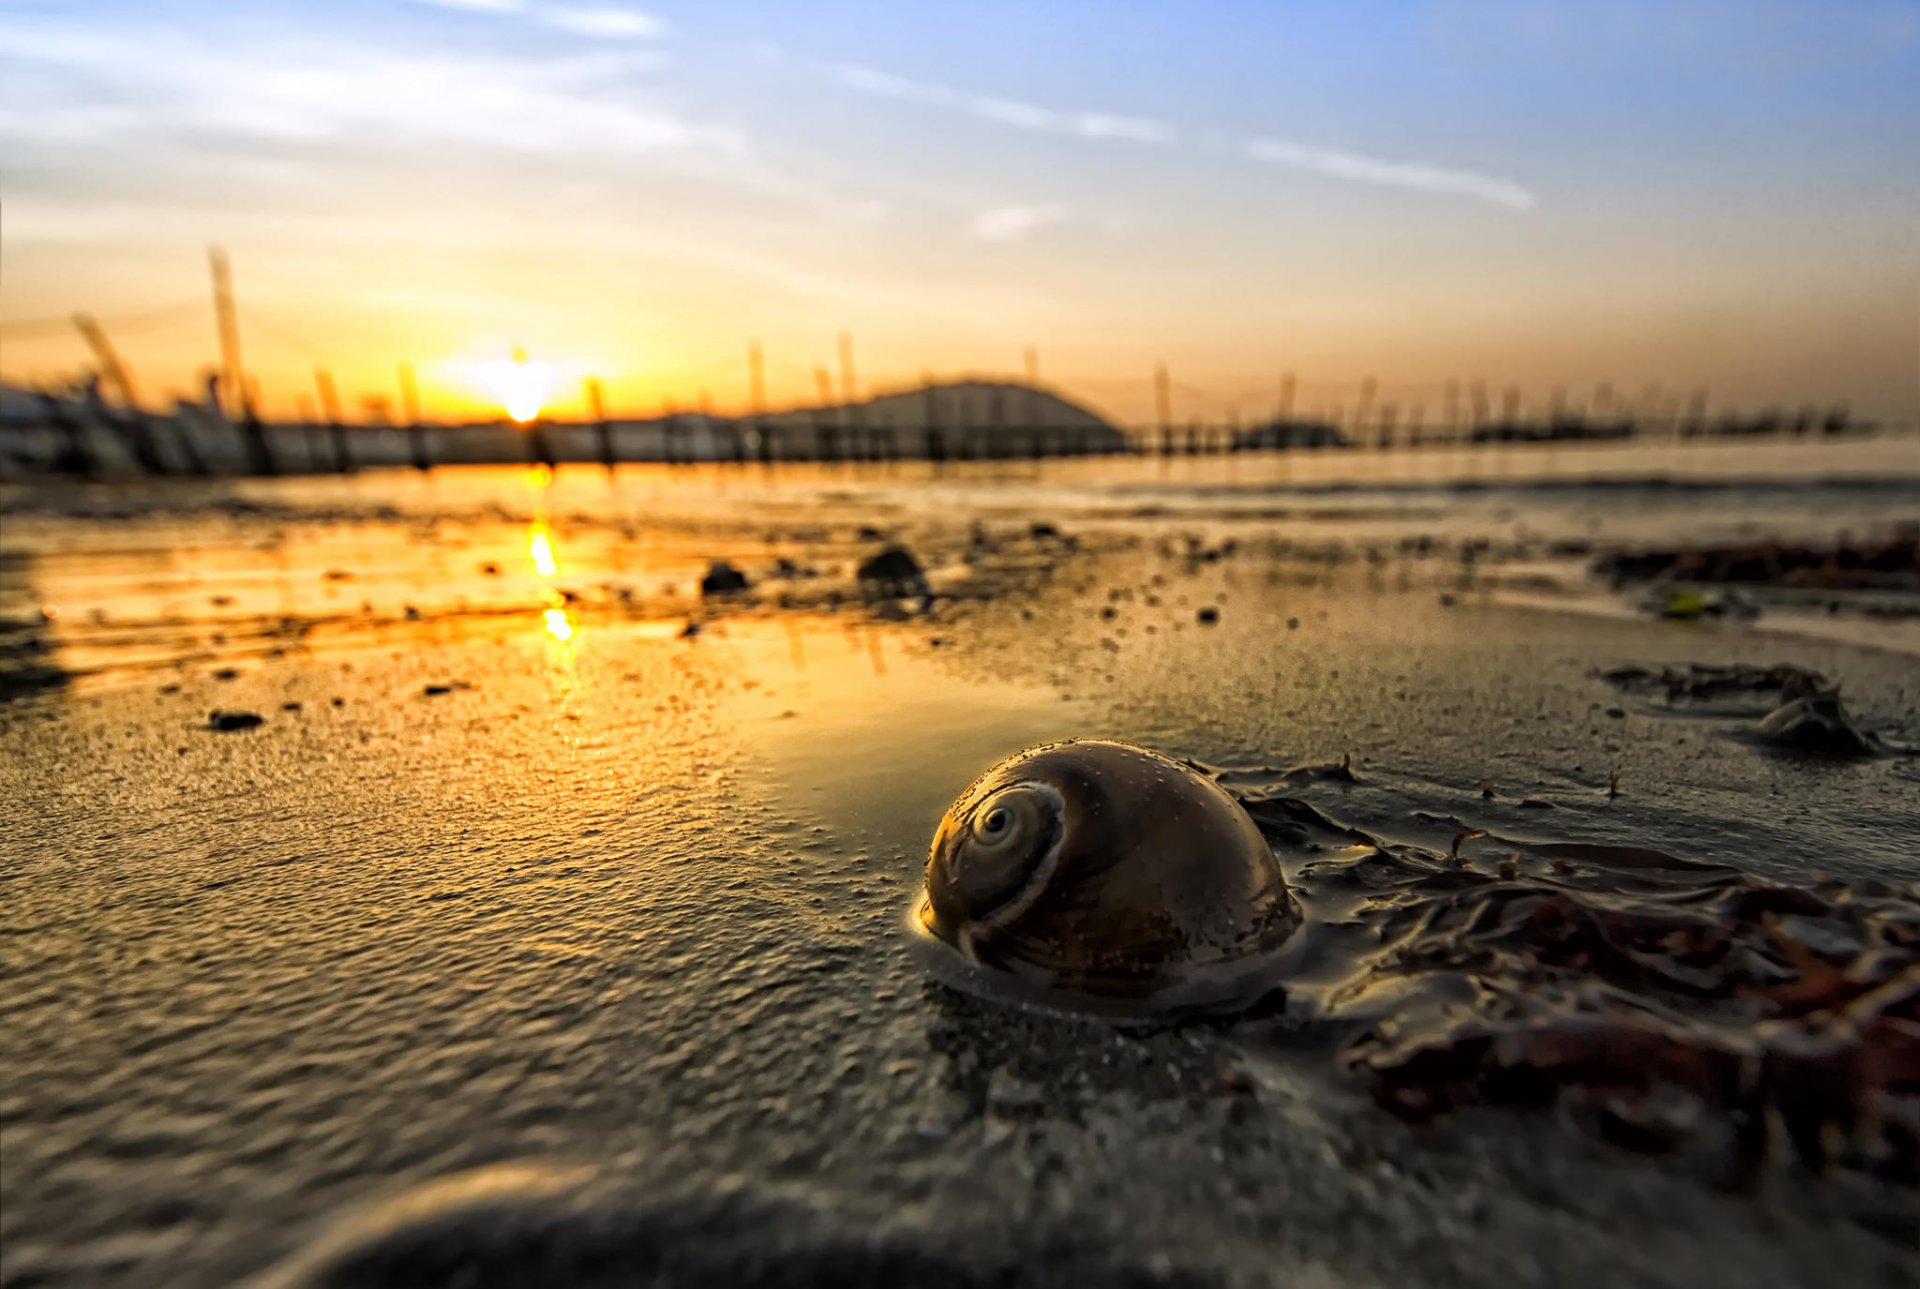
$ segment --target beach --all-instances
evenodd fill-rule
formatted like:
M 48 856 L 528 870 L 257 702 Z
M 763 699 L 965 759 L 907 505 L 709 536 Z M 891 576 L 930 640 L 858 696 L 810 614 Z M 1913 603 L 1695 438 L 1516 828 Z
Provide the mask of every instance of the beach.
M 1683 613 L 1665 590 L 1596 575 L 1606 553 L 1731 542 L 1836 543 L 1898 532 L 1920 509 L 1911 437 L 1757 450 L 1525 450 L 1359 468 L 1339 455 L 830 467 L 478 468 L 304 479 L 12 487 L 1 497 L 0 608 L 13 643 L 0 724 L 4 1064 L 0 1218 L 7 1285 L 689 1283 L 1328 1285 L 1920 1284 L 1916 1189 L 1782 1156 L 1735 1180 L 1704 1156 L 1640 1155 L 1581 1132 L 1556 1111 L 1473 1105 L 1417 1125 L 1384 1112 L 1328 1052 L 1217 1022 L 1129 1028 L 1013 1006 L 946 987 L 912 956 L 906 923 L 941 811 L 995 759 L 1053 738 L 1121 738 L 1244 783 L 1322 765 L 1284 789 L 1338 823 L 1495 868 L 1501 839 L 1655 850 L 1788 885 L 1920 881 L 1920 587 L 1764 585 Z M 1885 754 L 1840 761 L 1766 747 L 1744 702 L 1683 703 L 1605 672 L 1787 663 L 1830 680 Z M 926 588 L 878 587 L 859 567 L 893 546 L 911 555 Z

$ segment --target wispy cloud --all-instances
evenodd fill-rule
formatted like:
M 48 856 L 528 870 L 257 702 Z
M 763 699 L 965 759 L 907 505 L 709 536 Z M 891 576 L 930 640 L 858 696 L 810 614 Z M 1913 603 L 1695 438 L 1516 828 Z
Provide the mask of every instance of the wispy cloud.
M 94 139 L 207 139 L 221 136 L 318 143 L 349 138 L 388 146 L 453 142 L 506 150 L 626 155 L 684 149 L 740 155 L 747 147 L 737 130 L 695 121 L 651 105 L 623 81 L 657 64 L 660 56 L 650 51 L 539 59 L 408 53 L 308 41 L 292 46 L 217 46 L 150 31 L 91 31 L 2 25 L 8 62 L 64 76 L 65 102 L 19 101 L 0 76 L 0 133 L 32 143 L 72 137 L 74 120 L 83 121 Z M 18 93 L 31 100 L 34 87 L 29 80 Z M 139 112 L 119 110 L 137 99 Z
M 474 14 L 519 17 L 553 28 L 584 36 L 607 39 L 635 39 L 659 37 L 667 33 L 667 24 L 655 15 L 639 10 L 616 6 L 577 7 L 534 4 L 524 0 L 418 0 L 429 6 Z
M 582 35 L 616 39 L 632 39 L 658 37 L 666 33 L 666 24 L 652 15 L 631 9 L 604 8 L 546 8 L 533 12 L 536 19 L 550 26 Z
M 1297 168 L 1353 181 L 1475 198 L 1515 210 L 1528 210 L 1537 204 L 1537 194 L 1513 181 L 1468 171 L 1449 169 L 1418 163 L 1392 161 L 1272 139 L 1250 139 L 1244 146 L 1245 155 L 1254 160 Z
M 1151 144 L 1172 143 L 1176 137 L 1174 129 L 1159 121 L 1101 111 L 1060 111 L 1012 98 L 968 93 L 934 82 L 920 82 L 856 64 L 825 64 L 826 68 L 843 84 L 858 91 L 963 112 L 999 124 L 1032 131 Z
M 972 230 L 975 236 L 985 241 L 1008 242 L 1019 241 L 1038 229 L 1063 222 L 1070 218 L 1071 212 L 1063 205 L 1009 205 L 988 210 L 982 213 L 973 221 Z
M 860 92 L 968 114 L 993 123 L 1024 130 L 1140 144 L 1171 145 L 1181 142 L 1179 132 L 1171 125 L 1150 118 L 1095 111 L 1063 111 L 1009 98 L 968 93 L 939 83 L 918 81 L 855 64 L 821 64 L 844 86 Z M 1282 140 L 1255 138 L 1227 144 L 1227 150 L 1256 161 L 1293 167 L 1345 180 L 1477 199 L 1519 212 L 1537 205 L 1537 195 L 1514 180 L 1420 162 L 1399 161 Z
M 526 7 L 523 0 L 420 0 L 420 2 L 435 7 L 460 11 L 503 14 L 523 11 Z

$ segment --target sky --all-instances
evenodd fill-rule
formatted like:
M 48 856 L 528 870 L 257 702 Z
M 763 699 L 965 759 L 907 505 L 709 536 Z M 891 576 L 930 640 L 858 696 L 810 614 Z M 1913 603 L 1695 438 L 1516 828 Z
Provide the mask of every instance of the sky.
M 411 364 L 429 415 L 490 414 L 508 379 L 535 383 L 553 415 L 577 414 L 588 375 L 616 414 L 749 404 L 748 346 L 763 351 L 768 406 L 808 401 L 849 335 L 861 393 L 967 374 L 1018 377 L 1031 349 L 1041 380 L 1124 422 L 1154 418 L 1154 365 L 1168 364 L 1176 419 L 1270 416 L 1289 372 L 1300 411 L 1345 409 L 1370 377 L 1383 401 L 1436 416 L 1449 379 L 1583 404 L 1604 381 L 1617 399 L 1654 405 L 1706 391 L 1713 409 L 1845 403 L 1866 417 L 1920 418 L 1920 0 L 1446 0 L 1395 2 L 728 0 L 335 0 L 326 4 L 0 0 L 0 379 L 27 383 L 72 378 L 92 362 L 69 314 L 94 314 L 154 403 L 187 394 L 218 357 L 207 248 L 231 256 L 244 364 L 269 415 L 303 411 L 324 365 L 354 414 L 398 401 L 398 366 Z

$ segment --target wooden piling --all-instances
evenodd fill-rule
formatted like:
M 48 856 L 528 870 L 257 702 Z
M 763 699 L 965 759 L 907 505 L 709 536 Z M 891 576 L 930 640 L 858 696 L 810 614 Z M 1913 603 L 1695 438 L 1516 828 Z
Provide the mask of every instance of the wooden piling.
M 430 473 L 433 467 L 428 438 L 421 422 L 419 402 L 414 370 L 410 363 L 401 362 L 397 370 L 402 403 L 402 412 L 405 419 L 413 467 L 421 473 Z
M 1167 365 L 1163 362 L 1155 364 L 1155 386 L 1156 410 L 1158 419 L 1160 439 L 1160 452 L 1162 456 L 1171 456 L 1173 448 L 1173 432 L 1170 381 Z
M 326 421 L 332 448 L 334 471 L 343 474 L 352 473 L 354 468 L 350 454 L 335 384 L 330 372 L 323 366 L 315 369 L 315 380 L 320 401 Z
M 587 408 L 593 420 L 598 456 L 603 467 L 611 474 L 617 471 L 618 458 L 611 425 L 606 413 L 602 383 L 596 376 L 587 376 L 583 383 L 583 393 Z
M 813 417 L 815 430 L 815 456 L 820 461 L 838 460 L 840 448 L 834 420 L 832 376 L 826 366 L 820 365 L 815 367 L 815 376 L 820 404 Z

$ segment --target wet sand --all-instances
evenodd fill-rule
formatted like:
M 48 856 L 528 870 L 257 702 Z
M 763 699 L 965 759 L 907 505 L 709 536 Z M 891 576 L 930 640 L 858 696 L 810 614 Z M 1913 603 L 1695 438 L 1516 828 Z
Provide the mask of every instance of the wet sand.
M 1759 527 L 1806 539 L 1912 512 L 1908 493 L 1740 495 L 1672 507 L 1590 495 L 1264 496 L 1176 478 L 1090 493 L 1042 476 L 1028 497 L 962 480 L 915 504 L 900 478 L 849 473 L 769 490 L 721 480 L 680 504 L 643 474 L 628 489 L 565 473 L 556 487 L 510 476 L 174 494 L 10 498 L 3 607 L 53 675 L 0 706 L 5 1076 L 0 1088 L 0 1229 L 6 1284 L 296 1283 L 835 1282 L 1173 1284 L 1796 1284 L 1920 1282 L 1915 1191 L 1778 1157 L 1736 1188 L 1694 1158 L 1640 1158 L 1576 1130 L 1561 1112 L 1473 1107 L 1415 1126 L 1386 1113 L 1324 1053 L 1213 1024 L 1135 1031 L 997 1005 L 928 979 L 903 924 L 938 815 L 977 770 L 1025 744 L 1071 735 L 1127 738 L 1246 777 L 1351 756 L 1360 781 L 1290 781 L 1287 790 L 1344 824 L 1442 852 L 1463 829 L 1535 841 L 1651 847 L 1784 882 L 1920 880 L 1920 762 L 1897 756 L 1836 763 L 1755 746 L 1748 714 L 1619 690 L 1595 673 L 1628 664 L 1791 663 L 1839 679 L 1854 717 L 1894 742 L 1920 742 L 1912 621 L 1785 607 L 1753 621 L 1663 622 L 1589 578 L 1587 543 Z M 852 567 L 896 537 L 926 565 L 934 602 L 862 604 Z M 697 580 L 724 557 L 754 581 L 748 595 L 702 604 Z M 210 729 L 211 712 L 258 714 L 254 728 Z

